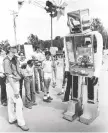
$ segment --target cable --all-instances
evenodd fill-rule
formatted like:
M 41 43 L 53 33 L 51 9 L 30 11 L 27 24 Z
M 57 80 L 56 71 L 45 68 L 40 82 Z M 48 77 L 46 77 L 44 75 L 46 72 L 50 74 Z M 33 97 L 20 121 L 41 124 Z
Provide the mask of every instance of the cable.
M 35 0 L 35 2 L 36 2 L 40 5 L 44 7 L 46 6 L 46 3 L 42 1 Z
M 63 0 L 61 0 L 59 6 L 61 5 L 62 1 Z
M 40 8 L 45 9 L 37 4 L 34 3 L 32 4 Z
M 39 3 L 35 1 L 34 2 L 44 8 L 44 6 L 43 6 Z
M 57 6 L 56 2 L 53 0 L 52 0 L 53 2 L 53 4 L 54 2 L 56 6 Z
M 34 3 L 32 4 L 36 5 L 37 3 L 37 6 L 43 9 L 46 8 L 38 3 L 39 2 L 34 1 Z
M 58 4 L 56 5 L 59 5 L 59 0 L 58 0 Z
M 36 1 L 44 4 L 46 3 L 42 1 L 41 1 Z

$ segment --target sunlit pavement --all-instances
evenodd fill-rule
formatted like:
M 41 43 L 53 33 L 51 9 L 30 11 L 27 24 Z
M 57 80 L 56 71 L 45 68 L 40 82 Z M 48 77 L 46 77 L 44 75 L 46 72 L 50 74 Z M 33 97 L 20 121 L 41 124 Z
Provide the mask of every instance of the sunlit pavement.
M 58 65 L 57 86 L 56 88 L 50 88 L 51 94 L 52 98 L 53 96 L 53 101 L 50 103 L 45 103 L 42 101 L 43 95 L 43 91 L 42 93 L 37 95 L 37 101 L 38 105 L 33 107 L 31 110 L 28 109 L 24 107 L 23 112 L 24 110 L 24 114 L 25 120 L 30 129 L 29 131 L 40 132 L 108 132 L 108 70 L 107 72 L 108 66 L 108 58 L 107 58 L 103 61 L 105 62 L 102 67 L 100 82 L 99 93 L 99 99 L 100 105 L 99 103 L 100 109 L 100 114 L 98 118 L 92 123 L 90 125 L 86 125 L 81 123 L 78 121 L 70 122 L 64 119 L 63 118 L 63 113 L 67 106 L 67 103 L 62 103 L 63 96 L 57 96 L 57 93 L 61 90 L 62 80 L 62 67 L 60 64 Z M 0 105 L 0 131 L 3 132 L 18 132 L 23 131 L 15 125 L 11 125 L 8 123 L 7 108 Z

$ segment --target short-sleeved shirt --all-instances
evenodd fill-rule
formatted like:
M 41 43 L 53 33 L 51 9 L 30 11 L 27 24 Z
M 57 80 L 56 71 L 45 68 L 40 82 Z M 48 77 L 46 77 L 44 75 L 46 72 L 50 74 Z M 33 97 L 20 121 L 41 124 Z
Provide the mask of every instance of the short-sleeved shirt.
M 53 64 L 52 60 L 47 60 L 43 61 L 43 65 L 42 63 L 43 68 L 43 72 L 46 73 L 52 73 Z
M 20 76 L 18 72 L 19 72 L 19 69 L 17 73 L 17 70 L 15 69 L 17 69 L 15 65 L 13 63 L 12 65 L 11 59 L 7 56 L 6 56 L 3 62 L 4 74 L 5 72 L 6 76 L 13 75 L 17 77 L 18 76 Z M 7 77 L 7 82 L 9 82 L 8 79 Z
M 34 52 L 33 55 L 38 61 L 42 61 L 45 60 L 45 55 L 39 52 L 40 53 Z
M 3 62 L 4 73 L 7 75 L 12 75 L 11 62 L 10 58 L 7 56 L 6 56 Z M 7 82 L 9 82 L 8 79 Z

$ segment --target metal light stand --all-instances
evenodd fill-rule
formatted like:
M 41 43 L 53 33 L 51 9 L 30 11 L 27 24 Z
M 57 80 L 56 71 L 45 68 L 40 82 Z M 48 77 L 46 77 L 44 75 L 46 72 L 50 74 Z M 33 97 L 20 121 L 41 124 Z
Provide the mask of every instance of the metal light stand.
M 13 15 L 13 22 L 14 32 L 14 36 L 15 44 L 17 47 L 17 43 L 16 30 L 16 18 L 18 17 L 18 13 L 13 10 L 14 11 L 9 10 L 13 13 L 10 15 Z M 20 51 L 20 46 L 19 44 L 18 51 Z
M 52 11 L 50 15 L 51 15 L 51 48 L 53 45 L 53 27 L 52 24 L 53 26 L 52 21 L 52 14 L 53 16 Z

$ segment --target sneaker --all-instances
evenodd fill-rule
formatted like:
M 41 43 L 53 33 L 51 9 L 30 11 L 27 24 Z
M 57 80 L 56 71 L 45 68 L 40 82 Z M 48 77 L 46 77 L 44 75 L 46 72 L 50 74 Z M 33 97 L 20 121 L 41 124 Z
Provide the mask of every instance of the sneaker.
M 17 120 L 10 122 L 8 123 L 13 124 L 17 123 L 17 121 Z
M 29 129 L 26 125 L 22 126 L 17 125 L 19 126 L 17 127 L 19 127 L 24 131 L 28 131 Z
M 37 105 L 36 101 L 35 103 L 34 101 L 32 104 L 33 107 L 33 105 Z
M 49 100 L 53 100 L 53 98 L 49 96 L 48 98 Z
M 50 102 L 48 103 L 52 102 L 48 99 L 43 99 L 44 102 Z

